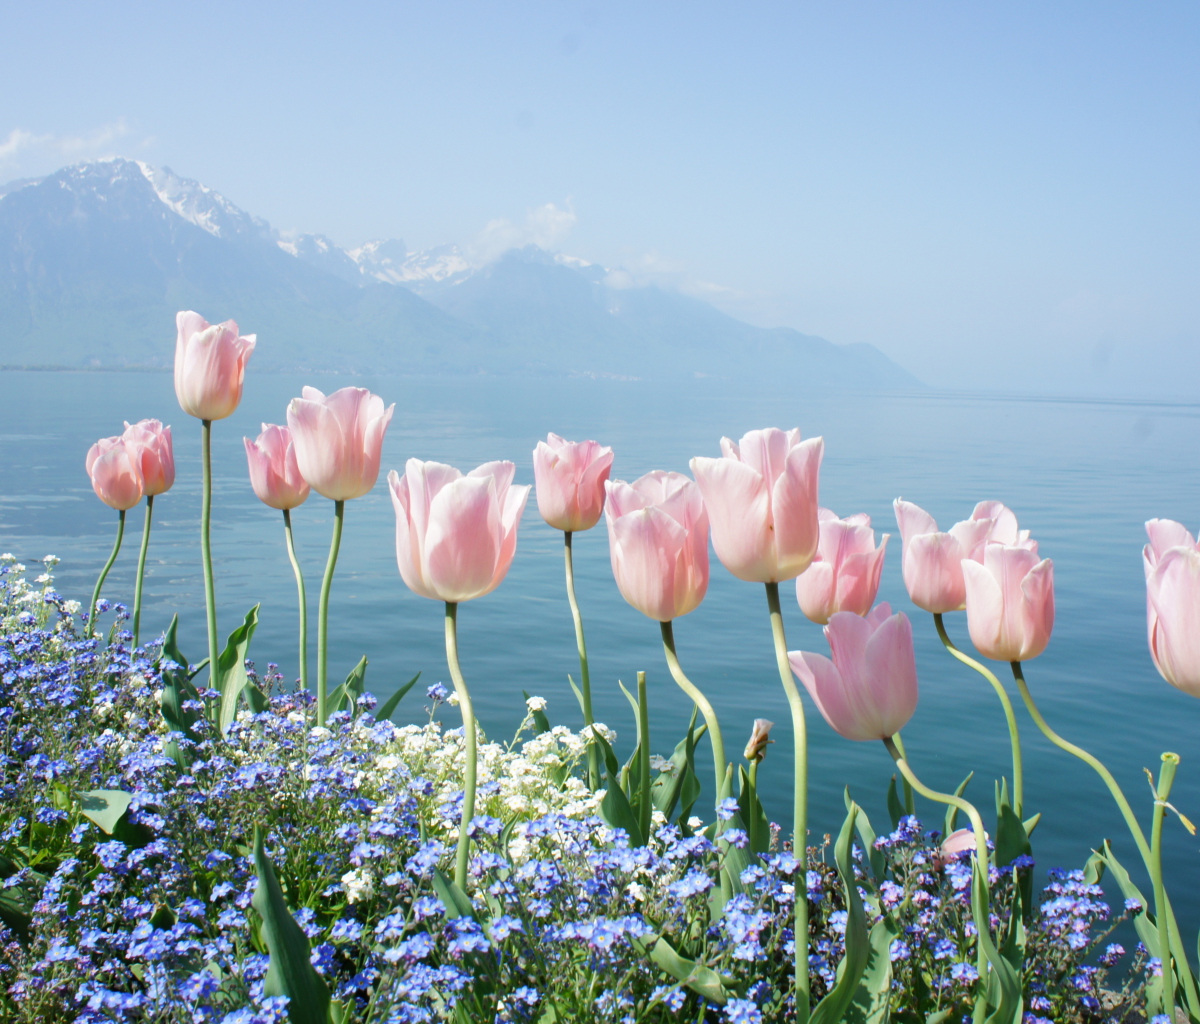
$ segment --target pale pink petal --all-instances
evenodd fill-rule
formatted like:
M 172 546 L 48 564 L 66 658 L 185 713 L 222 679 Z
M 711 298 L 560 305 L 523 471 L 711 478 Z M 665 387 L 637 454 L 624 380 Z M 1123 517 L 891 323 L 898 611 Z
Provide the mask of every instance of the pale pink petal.
M 937 525 L 933 517 L 913 503 L 897 498 L 893 504 L 895 514 L 902 541 L 902 547 L 906 548 L 911 539 L 917 535 L 934 533 L 938 532 Z
M 902 563 L 902 574 L 911 599 L 920 608 L 935 613 L 943 613 L 964 608 L 966 597 L 962 565 L 964 554 L 959 541 L 947 532 L 914 535 L 904 547 Z
M 837 608 L 835 601 L 835 586 L 836 582 L 834 568 L 830 563 L 818 560 L 811 563 L 807 569 L 796 578 L 796 590 L 798 603 L 804 615 L 813 622 L 824 625 Z
M 1055 612 L 1054 594 L 1053 564 L 1049 559 L 1039 562 L 1024 578 L 1021 585 L 1024 616 L 1024 629 L 1019 660 L 1027 660 L 1038 656 L 1044 651 L 1050 639 L 1053 628 Z
M 775 549 L 777 561 L 772 578 L 763 582 L 779 582 L 793 577 L 804 571 L 816 553 L 819 536 L 817 513 L 819 505 L 819 473 L 824 453 L 823 438 L 817 437 L 802 442 L 788 452 L 781 475 L 775 482 L 772 493 Z
M 722 563 L 736 578 L 752 582 L 770 582 L 776 574 L 776 558 L 770 494 L 764 477 L 748 465 L 729 458 L 714 459 L 698 457 L 692 459 L 690 465 L 708 512 L 714 549 Z M 815 505 L 811 512 L 815 528 Z
M 685 531 L 673 518 L 652 506 L 609 521 L 611 559 L 618 586 L 625 600 L 644 614 L 659 621 L 669 621 L 676 617 L 675 596 L 675 575 L 679 551 L 686 542 Z
M 1000 583 L 985 566 L 968 559 L 961 563 L 966 592 L 966 604 L 969 634 L 974 645 L 985 656 L 999 660 L 1011 661 L 1018 650 L 1003 645 L 1004 596 Z
M 408 476 L 400 477 L 393 469 L 387 477 L 396 519 L 396 550 L 398 567 L 403 581 L 415 594 L 431 599 L 440 600 L 439 596 L 425 578 L 423 570 L 422 542 L 424 537 L 414 529 L 410 513 L 411 498 Z
M 424 541 L 424 574 L 433 590 L 445 601 L 464 601 L 487 594 L 494 586 L 495 569 L 500 547 L 500 527 L 495 482 L 491 476 L 474 477 L 466 476 L 443 487 L 430 504 L 430 523 Z
M 918 685 L 912 637 L 911 623 L 905 615 L 898 614 L 889 617 L 882 622 L 866 642 L 864 680 L 871 710 L 876 717 L 877 739 L 893 736 L 904 727 L 915 712 L 918 700 Z

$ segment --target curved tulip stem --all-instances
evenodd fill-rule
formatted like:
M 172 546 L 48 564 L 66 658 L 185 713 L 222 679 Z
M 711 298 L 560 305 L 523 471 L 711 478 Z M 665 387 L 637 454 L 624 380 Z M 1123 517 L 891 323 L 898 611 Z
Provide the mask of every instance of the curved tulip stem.
M 986 996 L 988 984 L 988 962 L 997 963 L 999 955 L 989 933 L 990 899 L 987 884 L 989 858 L 986 833 L 981 815 L 973 804 L 961 797 L 933 790 L 923 784 L 914 773 L 893 737 L 882 740 L 902 775 L 918 793 L 930 800 L 955 807 L 967 815 L 971 823 L 976 845 L 974 874 L 972 890 L 972 914 L 978 934 L 977 968 L 978 974 L 975 1019 L 982 1020 L 986 1011 Z
M 295 552 L 290 511 L 284 508 L 283 513 L 286 541 L 288 553 L 297 583 L 299 608 L 299 677 L 301 689 L 307 689 L 308 684 L 307 661 L 307 606 L 305 585 L 301 567 Z
M 132 619 L 133 647 L 137 648 L 139 644 L 140 630 L 140 617 L 142 602 L 143 581 L 152 521 L 153 495 L 148 495 L 146 499 L 146 510 L 136 575 L 133 615 Z
M 318 645 L 317 715 L 318 725 L 324 725 L 327 719 L 327 660 L 328 628 L 328 608 L 331 586 L 339 552 L 344 516 L 344 501 L 339 499 L 335 503 L 334 524 L 330 549 L 319 599 Z
M 201 520 L 201 551 L 205 593 L 209 659 L 209 688 L 219 688 L 218 666 L 219 662 L 219 649 L 215 592 L 211 553 L 210 530 L 212 495 L 211 438 L 212 421 L 205 419 L 202 423 L 202 497 Z
M 807 733 L 804 707 L 790 664 L 777 583 L 766 583 L 766 591 L 778 671 L 790 708 L 794 735 L 793 854 L 801 864 L 795 904 L 795 974 L 797 1023 L 802 1024 L 808 1020 L 810 1005 L 810 991 L 808 967 L 809 930 L 807 898 L 798 898 L 801 892 L 807 893 Z
M 126 514 L 125 510 L 119 510 L 118 531 L 112 551 L 96 582 L 89 607 L 88 617 L 88 625 L 89 635 L 96 634 L 95 624 L 96 610 L 100 595 L 101 588 L 118 555 L 122 543 Z
M 1013 771 L 1013 808 L 1019 819 L 1022 815 L 1023 801 L 1023 761 L 1018 726 L 1013 706 L 1005 688 L 994 674 L 984 665 L 960 651 L 950 639 L 944 626 L 942 613 L 934 613 L 933 617 L 938 634 L 944 646 L 954 657 L 980 674 L 991 684 L 1001 702 L 1010 735 Z
M 448 665 L 462 716 L 465 742 L 464 793 L 458 843 L 456 854 L 455 883 L 465 891 L 467 880 L 470 840 L 470 826 L 474 815 L 477 769 L 477 748 L 476 726 L 471 698 L 460 668 L 457 646 L 456 624 L 457 602 L 446 602 L 445 635 Z
M 573 562 L 572 531 L 564 531 L 564 550 L 566 585 L 569 603 L 574 623 L 580 667 L 582 701 L 585 727 L 594 724 L 588 660 L 583 624 L 575 593 Z M 600 787 L 599 754 L 595 742 L 588 742 L 588 784 L 593 792 Z
M 706 696 L 688 678 L 684 673 L 677 658 L 673 633 L 673 625 L 671 621 L 660 622 L 665 654 L 670 673 L 678 685 L 699 708 L 708 728 L 708 733 L 712 748 L 715 773 L 714 782 L 716 789 L 716 803 L 719 804 L 722 798 L 721 792 L 726 775 L 726 762 L 724 745 L 719 723 L 715 711 Z
M 1028 712 L 1043 733 L 1053 744 L 1083 761 L 1095 770 L 1109 790 L 1123 817 L 1151 878 L 1155 879 L 1156 873 L 1153 851 L 1129 803 L 1119 785 L 1105 765 L 1090 753 L 1062 738 L 1048 725 L 1034 701 L 1024 677 L 1021 662 L 1011 662 L 1011 668 Z M 1200 1005 L 1200 994 L 1190 967 L 1185 945 L 1165 889 L 1161 893 L 1163 902 L 1156 907 L 1157 917 L 1166 919 L 1169 931 L 1169 947 L 1180 968 L 1178 972 L 1183 981 L 1193 1005 Z
M 1171 1021 L 1175 1021 L 1175 971 L 1173 967 L 1168 914 L 1162 913 L 1166 902 L 1165 886 L 1162 871 L 1162 825 L 1169 795 L 1180 759 L 1175 753 L 1162 753 L 1160 773 L 1155 795 L 1151 840 L 1153 889 L 1156 908 L 1156 919 L 1162 968 L 1162 1010 Z
M 911 783 L 907 777 L 902 774 L 902 784 L 904 789 L 905 799 L 905 809 L 907 814 L 911 816 L 915 816 L 915 808 L 914 791 Z M 907 754 L 900 734 L 898 731 L 892 738 L 902 757 L 907 761 Z

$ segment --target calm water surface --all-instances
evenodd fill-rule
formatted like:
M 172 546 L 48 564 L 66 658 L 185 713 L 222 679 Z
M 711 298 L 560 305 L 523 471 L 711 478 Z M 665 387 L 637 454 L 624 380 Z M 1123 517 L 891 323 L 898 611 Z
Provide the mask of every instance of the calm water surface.
M 878 530 L 892 533 L 880 596 L 913 617 L 921 686 L 920 710 L 904 733 L 913 764 L 929 784 L 950 790 L 972 769 L 971 795 L 991 818 L 992 780 L 1008 771 L 1008 737 L 996 697 L 982 679 L 950 659 L 937 641 L 931 617 L 910 605 L 903 587 L 891 500 L 900 495 L 922 505 L 946 528 L 986 497 L 1005 501 L 1055 562 L 1057 622 L 1048 652 L 1027 666 L 1027 676 L 1051 724 L 1104 759 L 1146 819 L 1151 805 L 1142 767 L 1157 768 L 1160 751 L 1173 748 L 1183 759 L 1172 802 L 1200 820 L 1200 703 L 1160 680 L 1147 654 L 1141 551 L 1144 520 L 1158 515 L 1200 526 L 1200 407 L 988 398 L 948 394 L 793 394 L 741 391 L 703 380 L 684 390 L 639 382 L 388 379 L 356 380 L 397 405 L 382 458 L 385 472 L 414 456 L 469 468 L 488 459 L 512 459 L 520 483 L 532 483 L 530 452 L 549 429 L 571 438 L 594 437 L 616 448 L 615 476 L 631 479 L 655 467 L 685 471 L 691 455 L 718 455 L 718 438 L 771 424 L 826 437 L 821 503 L 843 515 L 868 512 Z M 178 477 L 175 488 L 156 503 L 142 634 L 158 632 L 179 612 L 183 649 L 195 662 L 207 654 L 199 550 L 199 423 L 178 410 L 169 374 L 0 373 L 0 545 L 29 563 L 49 552 L 60 556 L 59 590 L 84 602 L 112 543 L 115 515 L 94 497 L 82 464 L 94 439 L 120 432 L 123 420 L 157 416 L 174 426 Z M 581 724 L 566 677 L 579 671 L 563 585 L 562 536 L 542 523 L 531 496 L 512 570 L 497 592 L 460 608 L 460 650 L 481 721 L 492 736 L 507 737 L 522 715 L 522 690 L 548 698 L 551 721 Z M 281 515 L 257 502 L 249 486 L 241 436 L 257 434 L 260 421 L 284 422 L 286 402 L 307 382 L 331 391 L 352 381 L 250 374 L 239 413 L 215 425 L 213 545 L 222 638 L 254 602 L 263 605 L 251 656 L 296 676 L 295 587 L 284 546 Z M 410 594 L 399 578 L 394 555 L 394 518 L 383 474 L 373 493 L 349 504 L 331 607 L 330 678 L 341 679 L 363 653 L 369 657 L 368 688 L 383 697 L 419 669 L 423 686 L 408 697 L 398 717 L 419 717 L 424 685 L 446 678 L 441 605 Z M 756 716 L 779 722 L 760 778 L 771 817 L 786 823 L 790 815 L 790 720 L 776 673 L 763 588 L 734 580 L 714 558 L 709 596 L 698 610 L 675 624 L 680 660 L 717 707 L 731 754 L 739 752 Z M 623 602 L 611 577 L 604 525 L 575 539 L 577 585 L 589 640 L 597 715 L 617 729 L 626 752 L 635 727 L 616 682 L 648 671 L 654 746 L 669 754 L 690 711 L 665 669 L 657 626 Z M 1106 791 L 1090 770 L 1045 742 L 1021 709 L 1019 714 L 1026 753 L 1026 810 L 1045 812 L 1033 844 L 1040 865 L 1081 866 L 1094 846 L 1110 836 L 1132 870 L 1137 856 Z M 827 727 L 809 703 L 813 833 L 837 832 L 847 783 L 881 829 L 888 822 L 882 798 L 892 766 L 882 745 L 845 742 Z M 329 543 L 333 504 L 315 495 L 292 516 L 310 592 L 314 675 L 316 594 Z M 1199 841 L 1170 823 L 1168 868 L 1186 932 L 1200 924 Z M 131 513 L 126 546 L 104 589 L 108 598 L 130 602 L 141 509 Z M 782 587 L 790 647 L 828 652 L 820 630 L 801 616 L 791 586 Z M 952 636 L 967 645 L 965 615 L 946 616 Z M 940 823 L 942 810 L 924 806 L 925 820 Z

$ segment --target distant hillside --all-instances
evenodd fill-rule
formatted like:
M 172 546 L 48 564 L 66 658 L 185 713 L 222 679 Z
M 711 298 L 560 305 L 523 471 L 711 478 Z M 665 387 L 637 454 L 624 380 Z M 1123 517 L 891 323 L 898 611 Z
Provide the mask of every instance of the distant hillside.
M 320 235 L 286 238 L 204 185 L 137 162 L 114 160 L 79 164 L 41 179 L 0 186 L 0 364 L 78 367 L 169 366 L 173 357 L 174 313 L 193 307 L 213 321 L 233 316 L 244 330 L 260 335 L 254 363 L 261 369 L 308 369 L 385 373 L 526 373 L 654 378 L 703 376 L 886 388 L 920 386 L 918 381 L 870 345 L 841 346 L 787 329 L 764 329 L 745 324 L 696 299 L 656 287 L 615 288 L 605 268 L 531 248 L 511 251 L 487 266 L 474 268 L 453 245 L 411 254 L 400 241 L 375 242 L 347 252 Z

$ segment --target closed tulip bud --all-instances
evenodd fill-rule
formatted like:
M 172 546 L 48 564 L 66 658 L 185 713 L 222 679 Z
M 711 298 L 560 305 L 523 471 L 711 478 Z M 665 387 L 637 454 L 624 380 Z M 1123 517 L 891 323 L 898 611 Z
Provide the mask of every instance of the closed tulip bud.
M 811 652 L 789 652 L 790 665 L 831 727 L 845 738 L 862 741 L 887 739 L 901 730 L 915 712 L 918 696 L 917 676 L 910 621 L 902 613 L 892 614 L 888 603 L 881 603 L 864 618 L 849 612 L 834 613 L 824 631 L 831 649 L 832 660 Z
M 353 387 L 342 388 L 327 396 L 315 388 L 304 387 L 300 398 L 293 398 L 287 409 L 287 418 L 300 472 L 307 483 L 321 495 L 335 501 L 351 500 L 365 495 L 374 487 L 379 473 L 383 440 L 395 408 L 394 404 L 385 409 L 383 400 L 366 389 Z
M 760 762 L 764 759 L 767 745 L 774 742 L 768 737 L 774 723 L 765 719 L 756 719 L 753 724 L 752 733 L 743 755 L 747 761 Z
M 888 537 L 885 533 L 877 549 L 869 515 L 860 514 L 841 519 L 828 509 L 819 509 L 819 551 L 813 562 L 796 580 L 797 598 L 802 611 L 811 620 L 824 626 L 836 612 L 847 611 L 862 616 L 870 611 L 878 591 Z
M 1015 514 L 999 501 L 984 501 L 977 504 L 970 519 L 956 523 L 948 532 L 940 532 L 933 517 L 914 504 L 896 498 L 894 509 L 901 536 L 903 577 L 911 599 L 918 607 L 936 614 L 965 609 L 966 605 L 966 589 L 962 566 L 964 558 L 982 563 L 984 548 L 990 541 L 1012 546 L 1029 547 L 1036 551 L 1036 543 L 1029 540 L 1029 531 L 1019 531 Z
M 149 497 L 164 493 L 173 486 L 175 475 L 171 429 L 156 419 L 147 419 L 131 425 L 127 421 L 122 438 L 127 446 L 135 450 L 144 486 L 143 493 Z
M 515 554 L 518 527 L 531 487 L 512 485 L 516 466 L 508 461 L 487 463 L 465 474 L 448 465 L 409 458 L 403 478 L 393 471 L 387 477 L 396 516 L 396 547 L 399 570 L 406 585 L 418 595 L 447 602 L 461 602 L 488 594 L 503 581 Z
M 602 514 L 605 498 L 605 484 L 609 476 L 613 460 L 613 450 L 594 441 L 570 442 L 551 432 L 545 442 L 538 442 L 533 454 L 538 510 L 550 526 L 566 532 L 584 531 L 594 527 Z
M 282 510 L 289 510 L 302 504 L 310 494 L 310 487 L 300 472 L 290 431 L 286 427 L 264 423 L 260 434 L 256 440 L 244 438 L 251 484 L 256 496 L 269 507 Z
M 1164 679 L 1184 692 L 1200 697 L 1200 548 L 1191 534 L 1181 523 L 1156 519 L 1145 523 L 1150 540 L 1143 551 L 1147 593 L 1147 616 L 1149 647 L 1155 665 Z
M 752 582 L 775 583 L 796 577 L 810 565 L 818 548 L 818 482 L 824 442 L 820 437 L 802 441 L 798 429 L 786 431 L 770 428 L 748 432 L 737 444 L 727 438 L 721 438 L 722 458 L 693 458 L 690 464 L 711 519 L 713 547 L 722 563 L 737 578 Z
M 144 492 L 137 447 L 128 444 L 119 436 L 99 440 L 90 449 L 86 456 L 85 465 L 96 494 L 104 503 L 117 510 L 124 511 L 133 507 L 140 501 Z
M 237 323 L 232 320 L 212 326 L 196 312 L 182 311 L 177 314 L 177 341 L 174 372 L 176 394 L 181 407 L 188 414 L 204 420 L 224 419 L 235 411 L 241 400 L 245 368 L 256 342 L 256 335 L 239 336 Z
M 1013 546 L 997 543 L 986 544 L 982 563 L 967 559 L 962 562 L 965 585 L 968 628 L 973 643 L 984 656 L 1001 661 L 1024 661 L 1035 657 L 1044 651 L 1052 633 L 1054 617 L 1053 563 L 1047 559 L 1039 561 L 1035 542 L 1027 542 L 1030 546 Z
M 976 841 L 974 831 L 969 828 L 962 828 L 951 833 L 943 842 L 933 857 L 934 869 L 941 870 L 948 864 L 956 860 L 960 854 L 969 851 L 976 852 Z
M 605 515 L 609 533 L 611 562 L 617 585 L 626 601 L 649 617 L 664 623 L 694 610 L 705 597 L 709 576 L 708 545 L 709 521 L 697 483 L 679 473 L 652 470 L 631 484 L 621 481 L 607 481 Z

